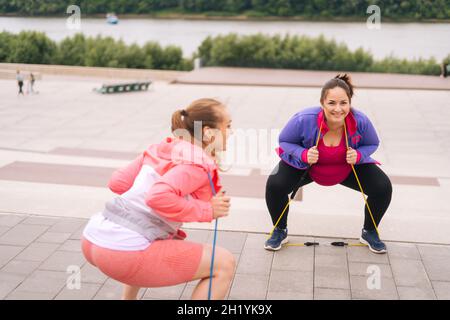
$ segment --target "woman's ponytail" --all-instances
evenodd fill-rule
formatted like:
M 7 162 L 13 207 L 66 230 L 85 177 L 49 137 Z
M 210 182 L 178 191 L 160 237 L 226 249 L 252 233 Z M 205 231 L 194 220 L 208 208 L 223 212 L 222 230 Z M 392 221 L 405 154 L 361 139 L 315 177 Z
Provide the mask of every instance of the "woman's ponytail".
M 186 114 L 185 110 L 178 110 L 173 113 L 171 121 L 171 131 L 174 132 L 175 130 L 182 129 L 186 129 L 186 125 L 185 120 Z
M 339 79 L 345 82 L 347 85 L 349 89 L 349 92 L 350 98 L 353 96 L 354 92 L 354 86 L 352 83 L 351 76 L 345 73 L 346 74 L 339 74 L 335 76 L 335 79 Z
M 320 101 L 323 103 L 328 93 L 328 90 L 338 87 L 342 88 L 346 93 L 348 97 L 348 98 L 350 102 L 354 94 L 354 88 L 355 88 L 352 82 L 350 75 L 346 74 L 339 74 L 330 80 L 326 82 L 322 89 Z
M 222 120 L 223 114 L 222 109 L 226 108 L 222 103 L 217 100 L 205 98 L 193 101 L 186 109 L 181 109 L 174 112 L 172 116 L 172 123 L 171 130 L 173 132 L 179 129 L 185 129 L 193 138 L 195 133 L 195 126 L 200 124 L 201 128 L 207 126 L 210 128 L 217 128 Z M 202 142 L 202 137 L 198 137 Z

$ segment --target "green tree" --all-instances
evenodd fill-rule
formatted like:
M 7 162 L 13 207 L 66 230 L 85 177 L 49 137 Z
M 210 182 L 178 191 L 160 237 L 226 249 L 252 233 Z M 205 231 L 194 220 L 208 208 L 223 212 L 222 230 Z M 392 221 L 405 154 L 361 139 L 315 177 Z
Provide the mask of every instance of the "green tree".
M 183 60 L 181 48 L 177 47 L 178 46 L 168 45 L 163 51 L 163 55 L 164 57 L 162 65 L 159 67 L 162 69 L 167 69 L 178 70 L 182 69 L 183 64 L 182 63 Z
M 448 55 L 443 59 L 443 63 L 448 64 L 450 64 L 450 54 Z
M 15 45 L 15 38 L 13 34 L 4 31 L 0 33 L 0 62 L 10 62 L 11 54 Z
M 57 45 L 42 32 L 28 31 L 23 31 L 18 34 L 11 50 L 9 59 L 11 62 L 15 62 L 35 64 L 49 64 L 55 61 L 55 57 L 57 52 Z
M 439 65 L 434 58 L 413 60 L 401 59 L 390 57 L 380 60 L 374 60 L 372 54 L 361 48 L 352 51 L 343 43 L 337 43 L 333 40 L 328 40 L 322 35 L 316 38 L 312 38 L 304 36 L 269 36 L 260 34 L 241 36 L 234 34 L 206 38 L 199 47 L 195 57 L 200 57 L 206 66 L 229 66 L 252 67 L 282 68 L 316 70 L 338 70 L 368 72 L 383 72 L 439 75 Z
M 86 66 L 107 67 L 126 67 L 121 57 L 124 55 L 126 48 L 122 40 L 117 42 L 111 37 L 104 37 L 98 36 L 95 38 L 91 38 L 88 40 L 85 61 Z
M 128 68 L 135 68 L 142 69 L 146 68 L 146 58 L 145 53 L 142 48 L 137 45 L 138 44 L 133 44 L 133 45 L 126 47 L 120 59 L 121 60 L 123 65 L 124 65 Z
M 155 42 L 148 42 L 144 45 L 143 49 L 146 69 L 147 68 L 161 69 L 164 63 L 164 56 L 162 47 L 157 43 Z
M 64 65 L 74 65 L 82 66 L 86 65 L 85 56 L 87 49 L 88 42 L 84 35 L 79 33 L 72 37 L 63 39 L 59 44 L 58 47 L 57 63 Z

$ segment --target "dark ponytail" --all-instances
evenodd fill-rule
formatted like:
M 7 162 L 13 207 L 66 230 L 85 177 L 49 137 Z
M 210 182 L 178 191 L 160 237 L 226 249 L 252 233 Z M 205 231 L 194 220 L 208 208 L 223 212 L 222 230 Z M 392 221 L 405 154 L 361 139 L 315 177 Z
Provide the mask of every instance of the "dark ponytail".
M 328 90 L 338 87 L 342 88 L 346 93 L 350 103 L 354 93 L 354 86 L 352 83 L 350 75 L 346 74 L 339 74 L 337 75 L 332 79 L 326 82 L 322 89 L 321 94 L 320 102 L 323 104 L 324 101 L 328 92 Z

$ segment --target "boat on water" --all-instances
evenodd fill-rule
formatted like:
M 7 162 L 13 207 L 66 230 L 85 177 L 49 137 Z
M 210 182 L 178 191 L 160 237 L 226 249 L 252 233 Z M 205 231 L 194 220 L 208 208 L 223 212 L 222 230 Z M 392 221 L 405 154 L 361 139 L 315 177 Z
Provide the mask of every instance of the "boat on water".
M 117 16 L 113 13 L 108 13 L 106 17 L 107 19 L 107 23 L 110 24 L 118 24 L 119 20 Z

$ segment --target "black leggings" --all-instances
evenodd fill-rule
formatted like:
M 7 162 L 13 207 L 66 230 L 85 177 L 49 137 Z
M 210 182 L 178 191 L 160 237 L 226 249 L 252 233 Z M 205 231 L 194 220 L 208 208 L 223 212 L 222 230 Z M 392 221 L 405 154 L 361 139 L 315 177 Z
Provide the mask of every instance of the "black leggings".
M 23 82 L 21 81 L 18 82 L 19 90 L 19 94 L 23 94 L 23 89 L 22 91 L 23 86 Z
M 297 169 L 281 161 L 267 179 L 266 190 L 266 202 L 274 226 L 289 200 L 288 196 L 293 190 L 297 186 L 301 187 L 313 182 L 308 172 L 300 184 L 300 179 L 305 170 Z M 375 164 L 361 164 L 354 166 L 356 172 L 363 189 L 367 197 L 367 201 L 369 205 L 377 226 L 378 226 L 391 201 L 392 191 L 392 187 L 389 177 Z M 346 179 L 340 183 L 340 184 L 360 192 L 359 186 L 352 170 Z M 375 228 L 366 205 L 363 202 L 365 215 L 364 224 L 364 229 L 369 230 L 374 230 Z M 280 221 L 277 227 L 286 229 L 289 206 Z

